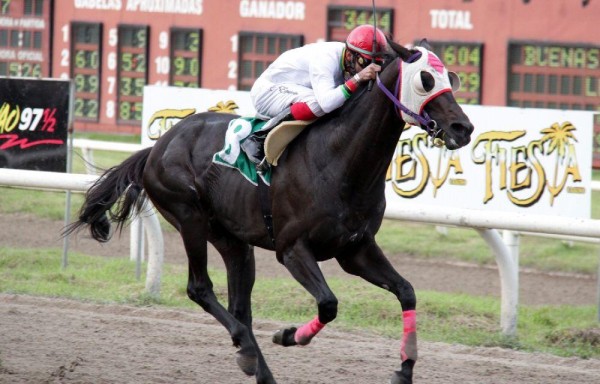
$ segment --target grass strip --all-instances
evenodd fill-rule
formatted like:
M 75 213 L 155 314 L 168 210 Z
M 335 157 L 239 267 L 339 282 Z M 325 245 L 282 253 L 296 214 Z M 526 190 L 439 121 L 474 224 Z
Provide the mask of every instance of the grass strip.
M 571 356 L 587 358 L 600 358 L 600 331 L 596 317 L 596 308 L 592 306 L 519 306 L 518 336 L 511 338 L 503 336 L 500 331 L 500 301 L 494 298 L 421 291 L 417 291 L 419 336 L 423 340 L 477 346 L 502 347 L 528 351 L 546 352 L 561 356 Z M 61 253 L 60 249 L 16 249 L 0 247 L 0 292 L 69 298 L 100 303 L 120 303 L 130 305 L 201 309 L 186 296 L 187 269 L 185 265 L 165 264 L 160 299 L 151 298 L 144 291 L 144 281 L 135 280 L 135 264 L 124 258 L 103 258 L 74 253 L 70 254 L 70 265 L 65 271 L 60 268 Z M 396 339 L 401 336 L 402 324 L 400 304 L 390 293 L 372 286 L 356 278 L 331 278 L 328 283 L 339 299 L 339 317 L 330 325 L 339 329 L 366 331 Z M 253 317 L 300 324 L 316 314 L 315 300 L 294 280 L 283 278 L 263 278 L 256 282 L 253 297 Z M 221 302 L 226 303 L 227 291 L 224 272 L 211 270 L 215 291 Z

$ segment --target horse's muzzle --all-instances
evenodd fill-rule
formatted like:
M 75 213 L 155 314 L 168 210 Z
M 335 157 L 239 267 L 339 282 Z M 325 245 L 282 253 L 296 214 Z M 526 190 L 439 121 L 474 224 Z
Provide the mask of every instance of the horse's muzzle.
M 457 122 L 453 122 L 447 130 L 444 130 L 443 139 L 447 148 L 451 150 L 457 149 L 465 146 L 470 143 L 471 135 L 474 130 L 474 126 L 468 121 Z

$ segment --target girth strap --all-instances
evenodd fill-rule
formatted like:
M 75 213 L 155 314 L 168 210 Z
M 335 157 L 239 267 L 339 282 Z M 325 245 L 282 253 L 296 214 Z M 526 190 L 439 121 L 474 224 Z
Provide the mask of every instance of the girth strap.
M 275 241 L 273 229 L 272 211 L 269 187 L 262 179 L 259 175 L 258 180 L 258 188 L 259 200 L 264 222 L 266 227 L 273 246 L 275 245 Z

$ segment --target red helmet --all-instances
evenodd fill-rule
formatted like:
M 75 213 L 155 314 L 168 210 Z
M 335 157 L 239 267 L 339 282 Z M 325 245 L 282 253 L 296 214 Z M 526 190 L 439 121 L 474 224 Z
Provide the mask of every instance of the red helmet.
M 373 42 L 374 27 L 371 25 L 360 25 L 352 30 L 349 34 L 346 40 L 346 44 L 347 48 L 359 54 L 369 60 L 373 60 L 372 54 L 375 52 L 379 52 L 384 50 L 387 44 L 385 34 L 379 29 L 377 29 L 376 38 L 376 46 L 373 50 Z

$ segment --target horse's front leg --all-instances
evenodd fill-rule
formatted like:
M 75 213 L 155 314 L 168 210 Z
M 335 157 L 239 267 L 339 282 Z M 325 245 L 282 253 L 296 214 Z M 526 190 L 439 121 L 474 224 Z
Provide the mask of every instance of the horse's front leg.
M 338 300 L 328 286 L 315 258 L 306 245 L 302 240 L 298 240 L 294 246 L 283 252 L 283 263 L 297 281 L 316 299 L 318 307 L 318 316 L 302 326 L 298 328 L 294 327 L 277 331 L 273 337 L 273 342 L 282 346 L 305 345 L 309 344 L 313 337 L 328 323 L 334 320 L 337 315 Z
M 417 358 L 416 313 L 416 297 L 412 285 L 400 275 L 396 271 L 382 252 L 373 239 L 363 241 L 355 253 L 346 254 L 337 258 L 340 265 L 346 272 L 360 277 L 379 287 L 388 290 L 396 295 L 402 307 L 404 327 L 400 351 L 401 363 L 401 370 L 394 373 L 391 379 L 391 384 L 412 383 L 412 371 Z

